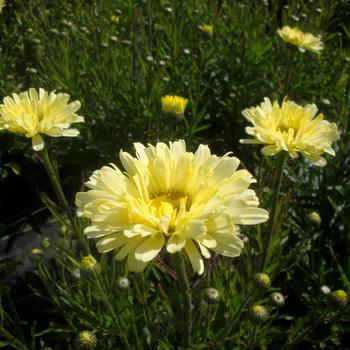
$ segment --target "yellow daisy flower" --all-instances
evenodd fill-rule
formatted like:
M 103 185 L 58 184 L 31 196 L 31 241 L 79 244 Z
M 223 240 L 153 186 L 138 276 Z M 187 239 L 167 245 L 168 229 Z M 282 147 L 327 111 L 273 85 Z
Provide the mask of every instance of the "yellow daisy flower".
M 39 89 L 39 94 L 33 87 L 29 91 L 18 94 L 13 94 L 12 98 L 6 96 L 0 106 L 0 129 L 4 129 L 15 133 L 19 133 L 32 138 L 32 146 L 34 150 L 38 151 L 44 148 L 43 134 L 55 137 L 66 136 L 70 137 L 79 135 L 79 131 L 75 129 L 68 129 L 72 123 L 84 122 L 84 118 L 74 113 L 80 108 L 80 102 L 76 101 L 68 104 L 69 96 L 67 94 L 51 92 L 50 94 L 43 89 Z
M 305 33 L 297 28 L 290 28 L 289 26 L 285 26 L 281 29 L 277 30 L 278 35 L 286 42 L 296 46 L 298 46 L 300 52 L 305 52 L 305 50 L 312 51 L 317 53 L 323 49 L 323 44 L 320 36 L 315 36 L 310 33 Z
M 162 103 L 162 110 L 163 112 L 173 114 L 179 118 L 182 118 L 184 114 L 186 107 L 188 103 L 188 99 L 179 96 L 173 95 L 175 96 L 169 95 L 165 95 L 167 96 L 162 97 L 161 101 Z
M 334 156 L 335 152 L 332 148 L 332 143 L 339 138 L 336 124 L 327 122 L 322 114 L 317 115 L 317 108 L 315 104 L 307 105 L 303 107 L 285 99 L 281 105 L 276 101 L 273 103 L 266 97 L 260 106 L 245 109 L 242 113 L 247 120 L 253 124 L 253 127 L 246 127 L 246 133 L 254 137 L 253 139 L 245 139 L 240 141 L 241 143 L 258 144 L 267 144 L 262 150 L 263 155 L 274 155 L 282 151 L 287 151 L 292 158 L 297 158 L 300 152 L 307 159 L 316 165 L 321 166 L 325 165 L 326 161 L 322 156 L 323 152 Z
M 202 257 L 208 259 L 213 251 L 225 256 L 234 257 L 239 256 L 244 244 L 238 236 L 236 225 L 252 225 L 264 222 L 268 219 L 268 212 L 258 207 L 259 202 L 253 190 L 249 189 L 251 183 L 256 182 L 248 171 L 243 169 L 237 170 L 240 162 L 237 158 L 227 155 L 220 157 L 211 154 L 208 146 L 200 145 L 195 153 L 187 152 L 185 142 L 181 140 L 169 144 L 159 143 L 155 146 L 150 145 L 146 147 L 139 143 L 135 143 L 136 159 L 126 152 L 120 151 L 120 158 L 126 172 L 122 172 L 114 165 L 106 166 L 94 172 L 86 184 L 90 191 L 77 193 L 76 198 L 79 214 L 91 220 L 91 225 L 85 229 L 85 234 L 90 238 L 99 238 L 96 249 L 104 253 L 116 249 L 116 259 L 121 260 L 127 257 L 128 266 L 131 271 L 139 272 L 165 248 L 167 252 L 172 254 L 184 249 L 195 271 L 201 275 L 205 269 Z

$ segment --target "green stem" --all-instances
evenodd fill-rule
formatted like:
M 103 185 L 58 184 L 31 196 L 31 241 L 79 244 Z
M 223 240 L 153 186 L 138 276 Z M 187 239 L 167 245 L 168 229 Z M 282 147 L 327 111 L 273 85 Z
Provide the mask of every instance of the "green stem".
M 179 284 L 180 286 L 180 291 L 182 300 L 182 304 L 183 312 L 182 311 L 183 319 L 183 335 L 184 349 L 189 349 L 191 344 L 191 330 L 192 326 L 191 303 L 191 294 L 190 287 L 186 271 L 184 259 L 180 253 L 176 253 L 174 256 L 175 267 Z
M 77 237 L 81 239 L 81 233 L 78 227 L 76 222 L 75 217 L 70 207 L 62 189 L 58 176 L 54 168 L 49 155 L 46 144 L 45 147 L 39 153 L 43 162 L 45 168 L 49 177 L 51 184 L 58 199 L 60 204 L 66 213 L 68 217 L 72 229 L 77 236 Z
M 118 333 L 122 340 L 125 346 L 125 349 L 130 350 L 132 349 L 127 338 L 125 334 L 126 333 L 122 331 L 118 316 L 116 315 L 115 311 L 108 298 L 102 285 L 100 276 L 96 276 L 96 282 L 100 295 L 104 302 L 108 310 L 112 316 Z
M 264 271 L 266 266 L 267 259 L 270 242 L 274 228 L 277 215 L 276 216 L 277 211 L 279 196 L 281 181 L 282 180 L 283 168 L 287 154 L 283 151 L 276 157 L 276 169 L 273 186 L 272 204 L 267 233 L 263 244 L 261 262 L 260 267 L 260 271 Z
M 257 334 L 258 328 L 257 324 L 255 324 L 253 330 L 249 346 L 248 345 L 248 350 L 254 349 L 253 348 L 254 344 L 255 346 Z

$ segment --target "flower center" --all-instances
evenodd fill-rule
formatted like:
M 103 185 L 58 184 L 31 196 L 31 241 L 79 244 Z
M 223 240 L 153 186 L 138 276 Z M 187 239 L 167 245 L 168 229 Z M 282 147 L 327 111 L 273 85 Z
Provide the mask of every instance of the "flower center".
M 167 203 L 172 205 L 171 206 L 175 209 L 179 210 L 181 208 L 185 207 L 186 211 L 190 208 L 191 204 L 191 199 L 189 195 L 185 193 L 181 192 L 174 191 L 174 192 L 170 191 L 168 192 L 162 193 L 158 193 L 151 196 L 151 206 L 153 206 L 157 208 L 161 207 L 163 203 Z

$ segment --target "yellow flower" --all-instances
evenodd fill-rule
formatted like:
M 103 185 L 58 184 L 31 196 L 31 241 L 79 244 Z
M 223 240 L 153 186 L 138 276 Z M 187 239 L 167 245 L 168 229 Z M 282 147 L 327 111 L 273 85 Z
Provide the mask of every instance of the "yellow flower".
M 119 16 L 115 15 L 112 15 L 110 18 L 111 21 L 115 23 L 119 23 Z
M 50 94 L 43 89 L 39 89 L 39 94 L 33 87 L 29 91 L 18 94 L 13 94 L 13 97 L 5 97 L 0 107 L 0 129 L 5 129 L 11 132 L 23 134 L 27 137 L 32 137 L 32 146 L 34 150 L 38 151 L 44 148 L 44 142 L 41 135 L 45 134 L 54 137 L 66 136 L 70 137 L 79 135 L 79 131 L 75 129 L 68 129 L 72 123 L 84 122 L 84 118 L 74 113 L 80 108 L 80 102 L 76 101 L 68 104 L 69 96 L 67 94 L 51 92 Z
M 307 50 L 317 52 L 321 51 L 323 48 L 323 44 L 321 40 L 320 41 L 320 36 L 315 36 L 310 33 L 305 33 L 297 28 L 290 28 L 289 26 L 285 26 L 281 29 L 277 30 L 278 35 L 286 42 L 298 46 L 300 52 L 304 52 Z
M 184 114 L 188 101 L 188 99 L 179 96 L 175 96 L 167 95 L 161 98 L 162 105 L 162 108 L 163 112 L 164 112 L 176 115 L 177 117 L 182 118 Z
M 4 0 L 0 0 L 0 12 L 1 14 L 2 10 L 6 5 L 6 1 Z
M 246 133 L 254 137 L 254 139 L 245 139 L 240 141 L 241 143 L 256 144 L 268 144 L 262 148 L 263 155 L 274 155 L 282 151 L 287 151 L 292 158 L 297 158 L 300 152 L 307 160 L 319 166 L 324 166 L 327 162 L 322 156 L 323 152 L 334 156 L 335 152 L 332 148 L 332 143 L 339 138 L 336 124 L 327 122 L 322 114 L 317 115 L 317 108 L 315 104 L 307 105 L 303 107 L 285 99 L 280 107 L 277 101 L 273 103 L 266 97 L 260 106 L 245 109 L 242 113 L 248 121 L 252 123 L 253 127 L 246 127 Z
M 212 25 L 208 25 L 202 24 L 204 25 L 199 25 L 198 28 L 204 32 L 209 35 L 212 35 L 213 33 L 213 27 Z
M 120 158 L 126 172 L 122 172 L 114 165 L 106 166 L 94 172 L 86 184 L 90 191 L 77 193 L 76 200 L 78 215 L 82 215 L 91 220 L 91 225 L 85 229 L 85 234 L 90 238 L 98 238 L 97 250 L 104 253 L 116 249 L 116 259 L 121 260 L 127 257 L 128 265 L 131 271 L 139 272 L 166 247 L 167 252 L 172 254 L 184 249 L 187 254 L 194 269 L 200 275 L 204 270 L 203 256 L 208 260 L 211 255 L 210 250 L 229 257 L 239 256 L 244 244 L 238 236 L 236 225 L 252 225 L 264 222 L 268 219 L 268 213 L 263 209 L 257 207 L 259 203 L 254 191 L 248 188 L 252 182 L 256 182 L 247 170 L 237 170 L 240 162 L 237 158 L 227 155 L 220 157 L 211 154 L 208 146 L 200 145 L 195 153 L 187 152 L 185 142 L 181 140 L 169 144 L 159 143 L 155 146 L 150 145 L 146 147 L 139 143 L 135 143 L 136 159 L 126 152 L 120 151 Z

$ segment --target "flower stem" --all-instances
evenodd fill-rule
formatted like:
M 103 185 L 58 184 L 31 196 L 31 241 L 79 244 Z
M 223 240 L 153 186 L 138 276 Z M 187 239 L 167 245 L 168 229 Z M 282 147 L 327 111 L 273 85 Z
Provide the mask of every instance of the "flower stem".
M 264 271 L 266 265 L 268 253 L 270 242 L 274 228 L 277 215 L 276 215 L 278 204 L 280 188 L 285 160 L 287 156 L 286 152 L 282 151 L 276 158 L 276 169 L 273 186 L 272 204 L 268 227 L 267 234 L 263 243 L 261 262 L 260 267 L 260 271 Z
M 190 288 L 185 266 L 184 257 L 179 253 L 174 254 L 174 259 L 175 267 L 181 291 L 182 305 L 183 313 L 182 311 L 183 319 L 183 335 L 184 349 L 189 349 L 191 344 L 191 330 L 192 326 L 191 303 L 191 295 Z
M 39 153 L 43 162 L 45 168 L 50 180 L 52 186 L 61 206 L 62 206 L 68 217 L 72 229 L 79 238 L 81 238 L 80 231 L 78 227 L 73 213 L 70 208 L 61 186 L 58 176 L 54 168 L 52 163 L 46 145 Z
M 108 310 L 112 316 L 118 333 L 122 340 L 125 346 L 125 349 L 130 350 L 132 349 L 130 345 L 126 335 L 125 336 L 125 332 L 122 331 L 118 316 L 116 315 L 115 311 L 108 298 L 102 285 L 100 276 L 96 276 L 96 282 L 100 295 L 104 302 Z

